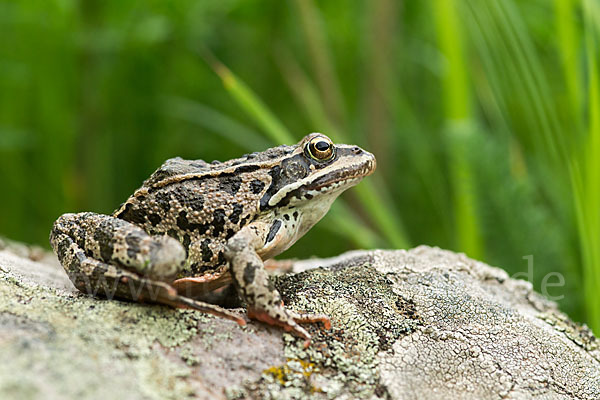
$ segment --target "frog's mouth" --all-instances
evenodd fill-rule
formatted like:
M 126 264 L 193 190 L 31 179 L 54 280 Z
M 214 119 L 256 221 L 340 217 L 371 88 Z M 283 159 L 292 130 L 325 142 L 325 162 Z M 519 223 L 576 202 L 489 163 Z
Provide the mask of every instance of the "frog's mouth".
M 345 168 L 339 169 L 321 176 L 310 183 L 300 188 L 305 191 L 313 191 L 326 192 L 340 187 L 351 186 L 359 182 L 363 178 L 373 173 L 376 168 L 376 162 L 374 157 L 368 153 L 372 157 L 361 163 L 358 167 L 355 165 L 351 165 Z

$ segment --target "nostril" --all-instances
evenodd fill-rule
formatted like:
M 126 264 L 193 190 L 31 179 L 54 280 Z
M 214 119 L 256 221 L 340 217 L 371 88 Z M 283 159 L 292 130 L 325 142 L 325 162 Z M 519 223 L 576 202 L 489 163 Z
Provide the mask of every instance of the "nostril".
M 353 153 L 357 155 L 362 153 L 363 150 L 360 147 L 356 146 L 351 149 Z

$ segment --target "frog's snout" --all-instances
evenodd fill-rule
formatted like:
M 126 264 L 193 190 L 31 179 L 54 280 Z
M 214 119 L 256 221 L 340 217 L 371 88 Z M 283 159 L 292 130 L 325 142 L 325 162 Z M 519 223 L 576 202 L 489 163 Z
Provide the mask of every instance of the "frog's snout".
M 375 170 L 377 166 L 377 164 L 375 156 L 371 153 L 364 150 L 359 147 L 354 147 L 361 152 L 355 153 L 356 154 L 366 158 L 364 165 L 365 165 L 365 172 L 364 176 L 367 176 L 372 174 Z
M 372 159 L 370 161 L 370 165 L 371 173 L 372 173 L 376 170 L 377 164 L 376 158 L 372 154 L 368 153 L 371 155 Z

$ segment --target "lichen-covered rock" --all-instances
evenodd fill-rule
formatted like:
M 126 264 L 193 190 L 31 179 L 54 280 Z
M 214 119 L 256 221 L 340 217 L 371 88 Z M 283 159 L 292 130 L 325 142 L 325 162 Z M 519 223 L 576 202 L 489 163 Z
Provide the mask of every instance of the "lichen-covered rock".
M 0 253 L 0 399 L 101 398 L 148 399 L 181 398 L 371 398 L 420 399 L 600 399 L 600 352 L 597 341 L 587 328 L 576 325 L 557 310 L 555 305 L 533 292 L 529 283 L 510 279 L 505 272 L 454 253 L 424 246 L 408 251 L 374 251 L 352 252 L 333 259 L 294 262 L 294 274 L 274 278 L 288 308 L 331 315 L 333 330 L 327 331 L 308 325 L 314 343 L 305 350 L 301 340 L 255 321 L 242 330 L 235 323 L 191 311 L 177 310 L 162 306 L 96 299 L 77 293 L 54 258 L 39 250 L 11 246 Z

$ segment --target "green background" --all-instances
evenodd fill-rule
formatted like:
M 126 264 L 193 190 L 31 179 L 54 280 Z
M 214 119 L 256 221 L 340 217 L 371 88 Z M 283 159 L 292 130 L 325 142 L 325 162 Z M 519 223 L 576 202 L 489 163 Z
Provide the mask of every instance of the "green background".
M 599 50 L 600 4 L 592 0 L 446 0 L 424 1 L 203 0 L 199 1 L 47 0 L 0 1 L 0 235 L 46 246 L 51 224 L 61 213 L 88 210 L 110 214 L 168 157 L 225 160 L 285 142 L 292 144 L 311 131 L 322 131 L 338 141 L 361 145 L 377 155 L 378 171 L 338 201 L 331 213 L 283 257 L 331 256 L 355 247 L 405 248 L 424 243 L 463 252 L 514 273 L 531 271 L 534 287 L 558 298 L 564 311 L 600 332 L 600 117 Z

